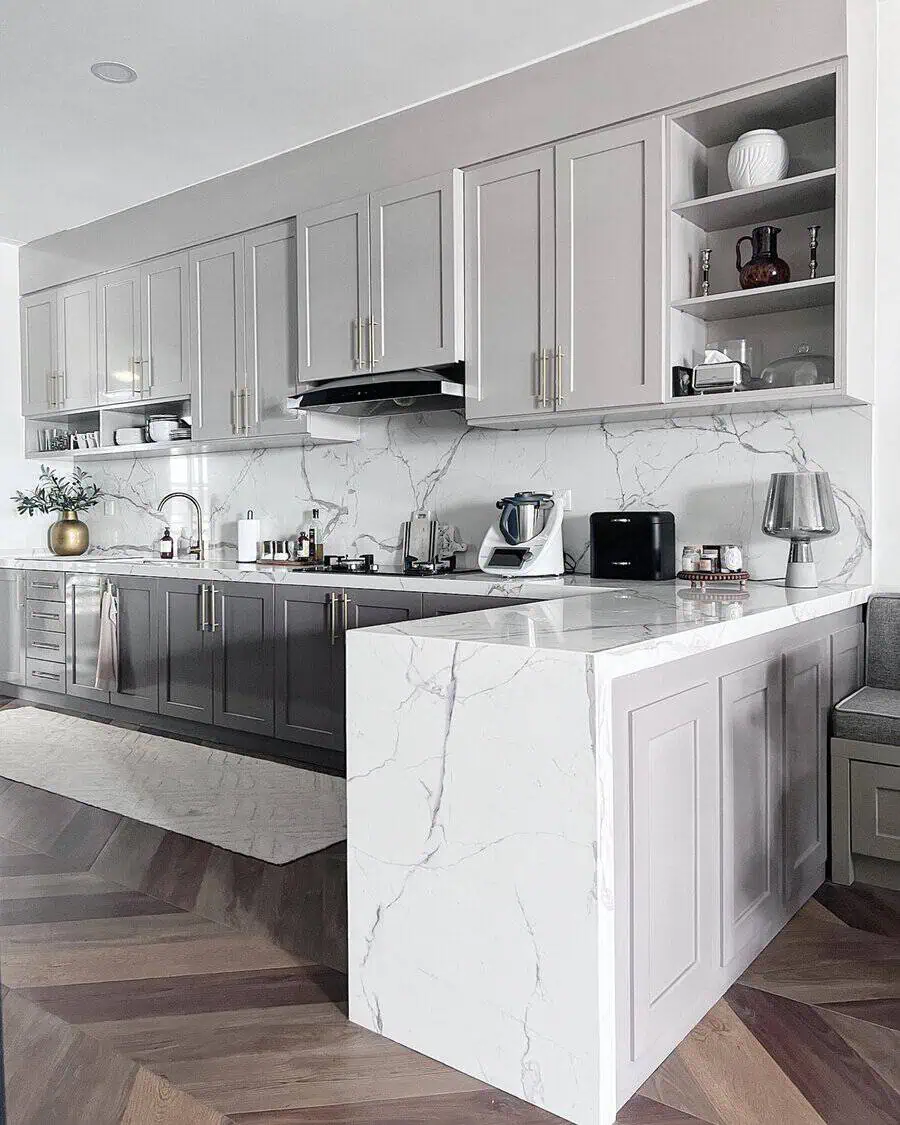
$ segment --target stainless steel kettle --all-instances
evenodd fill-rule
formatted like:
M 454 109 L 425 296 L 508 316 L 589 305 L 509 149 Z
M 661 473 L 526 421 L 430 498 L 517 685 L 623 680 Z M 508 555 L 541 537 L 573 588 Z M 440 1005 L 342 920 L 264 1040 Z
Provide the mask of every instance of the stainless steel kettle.
M 545 526 L 549 511 L 554 507 L 554 501 L 551 494 L 531 492 L 518 492 L 511 496 L 497 501 L 496 506 L 500 513 L 499 525 L 501 533 L 508 544 L 517 545 L 527 542 L 539 535 Z

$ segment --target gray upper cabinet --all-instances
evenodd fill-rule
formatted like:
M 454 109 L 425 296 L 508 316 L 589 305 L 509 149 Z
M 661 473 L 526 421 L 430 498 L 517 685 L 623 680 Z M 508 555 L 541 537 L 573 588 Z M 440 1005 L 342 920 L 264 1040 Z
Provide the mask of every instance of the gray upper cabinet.
M 257 435 L 275 435 L 297 430 L 296 419 L 285 414 L 285 401 L 289 395 L 296 393 L 298 380 L 297 303 L 297 266 L 295 224 L 287 220 L 244 235 L 244 269 L 246 324 L 246 370 L 241 403 L 243 423 L 247 433 Z
M 462 281 L 462 172 L 456 170 L 371 194 L 369 206 L 370 223 L 372 315 L 368 357 L 375 370 L 398 370 L 402 368 L 448 364 L 463 358 Z
M 480 167 L 466 175 L 466 411 L 468 420 L 552 413 L 551 358 L 555 340 L 555 297 L 553 148 L 547 148 Z
M 663 139 L 662 117 L 618 127 L 474 169 L 466 175 L 467 418 L 473 422 L 583 412 L 662 401 Z
M 367 329 L 370 316 L 369 257 L 369 220 L 368 197 L 363 196 L 300 214 L 297 220 L 299 326 L 300 351 L 299 376 L 301 382 L 345 377 L 361 369 L 366 360 L 368 346 Z
M 9 570 L 0 570 L 0 681 L 17 685 L 25 684 L 26 637 L 25 632 L 25 575 L 23 571 Z
M 58 408 L 75 409 L 96 405 L 97 398 L 97 283 L 94 277 L 62 287 L 57 294 L 59 363 L 56 387 Z
M 132 267 L 102 276 L 98 279 L 98 332 L 99 400 L 102 404 L 127 401 L 141 396 L 142 359 L 141 346 L 140 267 Z
M 190 252 L 191 381 L 193 437 L 200 440 L 237 436 L 244 402 L 239 393 L 244 384 L 245 341 L 244 334 L 244 244 L 242 235 L 199 247 Z
M 558 411 L 596 410 L 662 401 L 662 303 L 664 247 L 663 214 L 663 122 L 660 117 L 564 142 L 556 147 L 557 349 L 553 360 Z
M 22 299 L 20 306 L 22 367 L 22 403 L 24 416 L 28 417 L 44 413 L 54 408 L 56 395 L 58 346 L 57 290 L 50 290 L 28 296 Z
M 157 398 L 188 396 L 190 391 L 189 324 L 189 254 L 185 251 L 148 261 L 140 267 L 141 337 L 139 372 L 143 396 Z

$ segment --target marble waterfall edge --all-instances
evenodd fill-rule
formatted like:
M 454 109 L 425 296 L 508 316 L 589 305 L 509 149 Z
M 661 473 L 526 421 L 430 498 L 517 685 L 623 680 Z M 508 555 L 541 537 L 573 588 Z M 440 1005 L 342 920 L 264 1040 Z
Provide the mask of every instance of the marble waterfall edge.
M 456 412 L 367 420 L 358 444 L 97 462 L 90 469 L 114 504 L 112 515 L 95 508 L 89 521 L 94 545 L 152 549 L 164 526 L 155 504 L 170 489 L 188 489 L 198 496 L 210 521 L 209 542 L 213 548 L 236 544 L 236 521 L 251 507 L 261 519 L 264 537 L 291 534 L 315 504 L 321 509 L 330 551 L 371 552 L 383 564 L 399 562 L 400 525 L 413 508 L 432 507 L 475 548 L 495 515 L 493 500 L 518 488 L 571 488 L 574 508 L 566 519 L 566 547 L 581 572 L 587 572 L 588 515 L 595 510 L 665 508 L 675 512 L 679 542 L 734 542 L 744 545 L 751 571 L 766 579 L 783 574 L 786 551 L 781 543 L 766 538 L 759 529 L 770 472 L 805 468 L 829 470 L 835 487 L 841 525 L 840 534 L 815 546 L 822 581 L 866 581 L 869 572 L 871 491 L 870 470 L 871 421 L 868 407 L 841 408 L 680 418 L 510 432 L 468 428 Z M 168 512 L 176 527 L 188 523 L 190 513 Z
M 598 700 L 592 657 L 381 634 L 351 637 L 348 647 L 348 696 L 355 701 L 348 718 L 348 836 L 350 1019 L 575 1122 L 611 1121 L 615 1114 L 612 870 L 605 867 L 610 832 L 603 806 L 611 756 L 597 757 Z M 504 738 L 491 738 L 489 714 L 504 714 Z M 401 808 L 403 816 L 384 816 L 385 808 Z M 423 1029 L 421 1010 L 430 1011 Z

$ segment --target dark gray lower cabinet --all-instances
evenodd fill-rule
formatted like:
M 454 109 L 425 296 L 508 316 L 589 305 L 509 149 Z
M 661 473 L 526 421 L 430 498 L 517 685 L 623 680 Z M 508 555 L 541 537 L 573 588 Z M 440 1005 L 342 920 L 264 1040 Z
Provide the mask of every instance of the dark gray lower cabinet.
M 274 735 L 273 651 L 274 588 L 270 585 L 233 583 L 215 587 L 216 630 L 209 634 L 214 650 L 213 722 L 217 725 L 270 736 Z
M 164 715 L 271 736 L 274 732 L 273 674 L 273 586 L 266 584 L 207 584 L 181 580 L 159 581 L 159 711 Z M 204 607 L 204 590 L 213 585 Z
M 158 687 L 156 629 L 157 612 L 155 579 L 129 576 L 114 576 L 109 579 L 102 575 L 70 574 L 66 582 L 66 639 L 67 693 L 76 697 L 114 704 L 152 713 L 158 713 Z M 111 693 L 95 686 L 100 633 L 101 598 L 108 580 L 118 595 L 119 611 L 118 635 L 119 641 L 119 691 Z
M 26 578 L 24 572 L 13 570 L 0 570 L 0 680 L 17 685 L 24 685 L 25 679 L 26 640 L 25 633 L 25 588 Z
M 422 596 L 418 594 L 350 588 L 345 590 L 291 586 L 280 588 L 276 594 L 276 737 L 341 752 L 345 746 L 345 660 L 344 637 L 349 629 L 414 620 L 422 615 Z

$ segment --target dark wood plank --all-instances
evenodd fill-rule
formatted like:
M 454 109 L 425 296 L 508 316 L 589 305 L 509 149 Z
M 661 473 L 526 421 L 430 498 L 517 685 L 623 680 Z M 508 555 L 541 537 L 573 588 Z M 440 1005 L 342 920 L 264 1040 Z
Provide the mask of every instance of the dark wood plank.
M 89 806 L 82 806 L 68 823 L 49 849 L 50 853 L 76 862 L 87 869 L 92 865 L 122 820 L 121 815 Z
M 250 1009 L 327 1003 L 342 1004 L 346 999 L 346 978 L 332 970 L 316 966 L 283 969 L 249 970 L 168 978 L 143 979 L 33 988 L 21 990 L 35 1003 L 73 1024 L 214 1012 L 234 1012 Z
M 133 917 L 182 912 L 176 906 L 140 893 L 128 890 L 119 892 L 6 899 L 0 902 L 0 926 L 10 926 L 41 922 L 53 922 L 115 917 Z
M 0 876 L 23 876 L 45 874 L 60 874 L 77 873 L 82 869 L 77 865 L 66 860 L 36 852 L 30 852 L 22 855 L 0 855 Z
M 726 995 L 727 1003 L 827 1123 L 865 1123 L 869 1125 L 896 1125 L 900 1118 L 900 1095 L 885 1082 L 812 1007 L 774 994 L 736 985 Z
M 882 999 L 850 1001 L 817 1006 L 830 1010 L 870 1023 L 900 1031 L 900 999 L 886 998 Z
M 703 1119 L 673 1108 L 636 1093 L 620 1110 L 616 1118 L 616 1125 L 688 1125 L 692 1122 L 703 1122 Z
M 212 850 L 214 845 L 167 831 L 154 855 L 138 889 L 189 910 L 194 908 Z

